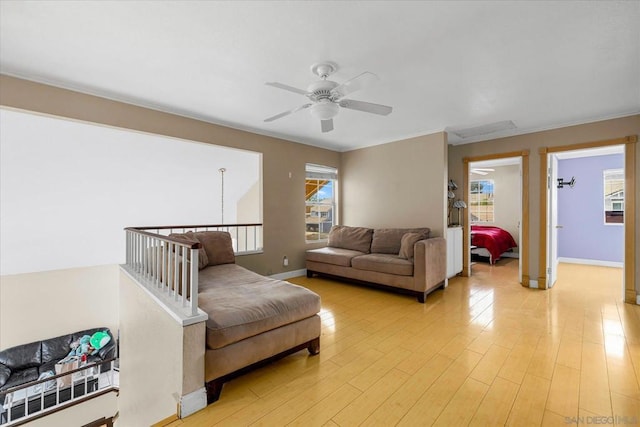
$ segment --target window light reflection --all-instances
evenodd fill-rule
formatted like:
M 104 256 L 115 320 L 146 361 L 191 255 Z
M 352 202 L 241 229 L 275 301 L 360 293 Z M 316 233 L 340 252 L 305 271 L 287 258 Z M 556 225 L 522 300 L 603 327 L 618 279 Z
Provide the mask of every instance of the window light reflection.
M 331 310 L 325 309 L 326 308 L 321 308 L 319 315 L 320 315 L 322 324 L 322 327 L 327 329 L 327 330 L 331 332 L 335 332 L 335 318 Z
M 620 359 L 624 358 L 625 346 L 625 341 L 624 337 L 619 335 L 615 335 L 605 334 L 605 350 L 607 357 L 614 357 Z

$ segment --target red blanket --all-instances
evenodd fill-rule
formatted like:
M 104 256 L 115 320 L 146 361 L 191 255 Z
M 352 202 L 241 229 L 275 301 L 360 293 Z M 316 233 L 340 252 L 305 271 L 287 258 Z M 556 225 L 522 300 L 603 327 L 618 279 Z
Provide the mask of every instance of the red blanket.
M 510 233 L 505 230 L 498 227 L 490 226 L 485 226 L 471 225 L 471 244 L 475 246 L 486 248 L 491 255 L 491 260 L 493 264 L 498 259 L 499 259 L 502 253 L 512 248 L 517 247 L 516 243 Z

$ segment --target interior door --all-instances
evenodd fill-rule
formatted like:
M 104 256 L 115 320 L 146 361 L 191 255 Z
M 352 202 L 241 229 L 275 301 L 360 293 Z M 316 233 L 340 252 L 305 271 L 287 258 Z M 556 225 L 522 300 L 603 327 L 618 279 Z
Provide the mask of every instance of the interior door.
M 558 192 L 557 184 L 558 172 L 558 160 L 557 156 L 553 154 L 549 154 L 548 164 L 549 168 L 548 204 L 548 213 L 547 222 L 548 226 L 547 271 L 547 287 L 550 288 L 554 285 L 557 279 L 558 261 L 558 229 L 562 227 L 558 223 L 558 214 L 557 210 Z

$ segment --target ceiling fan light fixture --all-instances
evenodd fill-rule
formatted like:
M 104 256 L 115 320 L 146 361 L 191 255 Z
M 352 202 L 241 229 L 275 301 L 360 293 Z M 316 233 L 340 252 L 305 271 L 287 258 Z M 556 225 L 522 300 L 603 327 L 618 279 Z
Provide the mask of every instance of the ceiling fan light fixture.
M 337 115 L 339 110 L 339 106 L 337 104 L 330 101 L 315 103 L 310 109 L 311 114 L 315 117 L 321 120 L 327 120 L 331 119 Z

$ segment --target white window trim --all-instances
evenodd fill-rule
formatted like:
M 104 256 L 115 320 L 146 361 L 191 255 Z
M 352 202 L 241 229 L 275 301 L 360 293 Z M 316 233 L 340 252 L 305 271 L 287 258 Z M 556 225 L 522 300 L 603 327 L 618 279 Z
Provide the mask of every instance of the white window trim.
M 485 179 L 481 178 L 479 179 L 474 179 L 469 181 L 469 189 L 471 189 L 471 184 L 474 182 L 491 182 L 492 187 L 494 192 L 494 197 L 492 206 L 493 220 L 491 221 L 473 221 L 474 224 L 494 224 L 495 222 L 496 211 L 495 208 L 495 179 Z M 469 212 L 471 215 L 471 207 L 476 205 L 471 203 L 470 199 L 469 206 Z M 471 196 L 471 191 L 470 194 Z
M 614 168 L 612 169 L 607 169 L 603 170 L 603 222 L 605 226 L 624 226 L 624 212 L 627 210 L 623 208 L 623 222 L 619 223 L 607 222 L 606 217 L 607 208 L 606 203 L 606 195 L 604 194 L 604 190 L 608 176 L 615 175 L 621 175 L 622 177 L 623 189 L 622 187 L 623 195 L 625 190 L 624 185 L 624 168 Z M 621 200 L 624 206 L 626 206 L 626 198 L 623 196 Z
M 332 181 L 332 198 L 330 203 L 312 202 L 307 202 L 305 199 L 305 208 L 311 206 L 331 206 L 333 217 L 332 225 L 338 224 L 338 191 L 337 187 L 338 175 L 338 170 L 332 167 L 307 163 L 305 167 L 305 184 L 307 179 L 329 180 Z M 305 240 L 306 244 L 327 242 L 328 238 L 310 240 L 306 239 L 306 229 L 305 231 Z

